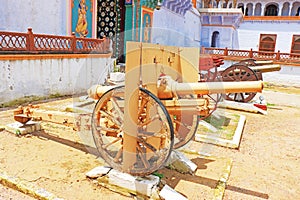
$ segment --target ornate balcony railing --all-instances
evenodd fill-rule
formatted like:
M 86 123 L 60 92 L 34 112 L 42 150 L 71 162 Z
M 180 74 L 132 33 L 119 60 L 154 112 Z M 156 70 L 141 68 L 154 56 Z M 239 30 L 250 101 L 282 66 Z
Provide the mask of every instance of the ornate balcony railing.
M 247 50 L 239 50 L 224 48 L 219 48 L 203 47 L 201 51 L 201 53 L 205 54 L 220 55 L 225 57 L 225 59 L 230 60 L 238 60 L 242 59 L 251 58 L 258 60 L 273 60 L 274 62 L 286 64 L 300 64 L 300 54 L 288 53 L 281 53 L 280 51 L 276 52 L 255 51 L 251 50 L 253 49 Z
M 84 38 L 78 38 L 73 34 L 70 36 L 63 36 L 40 34 L 34 34 L 31 28 L 28 28 L 28 33 L 6 32 L 0 31 L 0 54 L 9 53 L 64 53 L 92 53 L 103 54 L 110 53 L 110 40 L 107 38 L 100 39 Z

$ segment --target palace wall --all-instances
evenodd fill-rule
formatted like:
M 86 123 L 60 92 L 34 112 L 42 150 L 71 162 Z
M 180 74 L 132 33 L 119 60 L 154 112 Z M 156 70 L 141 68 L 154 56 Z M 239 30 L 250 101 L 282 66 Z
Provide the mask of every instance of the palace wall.
M 65 95 L 82 94 L 87 94 L 87 90 L 93 85 L 103 83 L 107 77 L 108 72 L 111 72 L 113 68 L 113 62 L 109 55 L 102 55 L 97 54 L 93 55 L 78 55 L 77 57 L 70 55 L 7 55 L 5 58 L 0 56 L 0 64 L 1 68 L 0 73 L 0 104 L 12 100 L 28 96 L 47 96 L 53 94 Z
M 280 50 L 280 52 L 289 53 L 291 49 L 292 39 L 293 35 L 300 35 L 300 21 L 288 21 L 284 22 L 280 21 L 262 21 L 258 22 L 244 21 L 240 26 L 238 30 L 238 38 L 240 46 L 239 49 L 248 50 L 252 49 L 254 50 L 258 50 L 259 46 L 260 34 L 277 34 L 275 50 L 276 51 Z

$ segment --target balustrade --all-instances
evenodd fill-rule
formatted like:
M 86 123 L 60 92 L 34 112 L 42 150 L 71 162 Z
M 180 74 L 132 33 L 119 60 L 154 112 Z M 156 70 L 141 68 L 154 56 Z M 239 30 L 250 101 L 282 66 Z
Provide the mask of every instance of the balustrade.
M 290 53 L 281 53 L 280 51 L 276 52 L 258 51 L 253 51 L 252 49 L 248 50 L 238 50 L 225 48 L 221 48 L 203 47 L 201 53 L 205 54 L 218 55 L 223 56 L 227 59 L 230 60 L 252 58 L 258 60 L 272 60 L 276 62 L 285 64 L 289 63 L 296 64 L 300 64 L 300 54 Z
M 0 31 L 0 54 L 3 53 L 92 53 L 105 54 L 110 52 L 110 40 L 107 38 L 100 39 L 86 38 L 77 38 L 74 33 L 70 36 L 47 35 L 45 34 L 34 34 L 31 28 L 28 28 L 28 33 L 8 32 Z

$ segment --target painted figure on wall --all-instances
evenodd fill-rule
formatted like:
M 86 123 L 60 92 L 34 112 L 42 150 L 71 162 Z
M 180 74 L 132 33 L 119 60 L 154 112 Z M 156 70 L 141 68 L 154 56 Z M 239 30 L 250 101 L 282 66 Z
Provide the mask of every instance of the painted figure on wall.
M 147 43 L 151 42 L 151 32 L 152 22 L 153 12 L 150 11 L 150 10 L 143 8 L 143 27 L 142 25 L 143 33 L 143 42 L 147 42 Z
M 75 32 L 76 36 L 81 37 L 91 37 L 92 35 L 92 1 L 80 0 L 72 0 L 72 31 Z
M 144 20 L 145 18 L 144 29 L 144 37 L 143 41 L 146 42 L 150 42 L 151 34 L 150 23 L 151 21 L 149 20 L 151 20 L 149 15 L 145 15 Z
M 76 28 L 76 34 L 77 32 L 80 36 L 81 37 L 86 37 L 87 33 L 88 35 L 88 30 L 87 28 L 88 24 L 86 15 L 88 10 L 88 8 L 85 0 L 80 0 L 79 4 L 78 5 L 78 18 Z

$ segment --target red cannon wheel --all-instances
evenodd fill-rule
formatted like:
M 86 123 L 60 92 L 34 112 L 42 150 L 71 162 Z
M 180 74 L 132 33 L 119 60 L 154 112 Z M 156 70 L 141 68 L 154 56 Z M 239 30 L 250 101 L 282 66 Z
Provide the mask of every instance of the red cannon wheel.
M 235 64 L 225 69 L 222 73 L 222 80 L 225 81 L 233 81 L 237 82 L 248 81 L 258 81 L 259 79 L 255 72 L 247 66 L 238 64 Z M 225 99 L 228 100 L 239 102 L 248 102 L 254 98 L 256 94 L 255 92 L 249 92 L 245 93 L 228 93 L 225 95 Z

